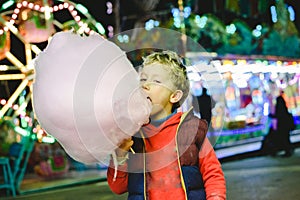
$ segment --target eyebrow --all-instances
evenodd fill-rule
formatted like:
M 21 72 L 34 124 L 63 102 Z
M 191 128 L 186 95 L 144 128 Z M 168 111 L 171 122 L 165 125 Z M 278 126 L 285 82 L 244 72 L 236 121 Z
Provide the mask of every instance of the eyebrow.
M 149 77 L 150 76 L 155 78 L 159 77 L 160 78 L 164 78 L 159 74 L 152 74 L 150 75 L 145 73 L 141 73 L 141 77 L 143 75 Z

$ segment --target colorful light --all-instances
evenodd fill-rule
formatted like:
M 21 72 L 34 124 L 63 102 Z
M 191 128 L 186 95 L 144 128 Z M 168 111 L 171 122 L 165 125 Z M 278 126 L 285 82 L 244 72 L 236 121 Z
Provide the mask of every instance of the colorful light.
M 80 4 L 74 4 L 65 2 L 58 5 L 54 5 L 53 7 L 48 6 L 48 5 L 44 6 L 40 6 L 40 5 L 25 1 L 23 1 L 19 3 L 18 2 L 11 16 L 11 19 L 9 23 L 4 21 L 4 25 L 5 25 L 3 29 L 0 29 L 0 35 L 4 34 L 5 31 L 11 30 L 14 34 L 18 34 L 18 30 L 14 25 L 15 21 L 18 17 L 21 8 L 27 8 L 40 12 L 45 13 L 45 19 L 48 20 L 51 18 L 51 13 L 59 11 L 64 9 L 68 9 L 76 22 L 78 22 L 78 24 L 81 28 L 85 24 L 81 22 L 81 18 L 76 10 L 74 10 L 75 8 L 83 14 L 88 16 L 88 9 L 84 6 Z M 95 22 L 97 23 L 95 25 L 100 34 L 105 34 L 105 30 L 99 22 Z M 94 33 L 90 28 L 84 27 L 80 30 L 82 34 L 83 32 L 87 34 Z M 10 6 L 11 2 L 14 3 L 14 2 L 15 1 L 11 0 L 7 2 L 0 8 L 3 9 Z M 22 20 L 26 20 L 27 16 L 23 15 L 25 16 L 22 16 Z
M 2 5 L 1 10 L 4 10 L 8 8 L 14 4 L 14 0 L 10 0 L 6 2 Z

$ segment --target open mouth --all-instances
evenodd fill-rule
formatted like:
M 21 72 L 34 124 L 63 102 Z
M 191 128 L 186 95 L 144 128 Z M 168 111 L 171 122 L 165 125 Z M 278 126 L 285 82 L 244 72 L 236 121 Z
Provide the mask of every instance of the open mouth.
M 150 97 L 148 95 L 147 99 L 152 103 L 152 101 Z

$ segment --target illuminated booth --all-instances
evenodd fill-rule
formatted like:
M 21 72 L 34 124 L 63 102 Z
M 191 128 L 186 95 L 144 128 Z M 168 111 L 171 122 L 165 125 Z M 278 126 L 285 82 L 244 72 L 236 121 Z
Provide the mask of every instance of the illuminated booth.
M 289 110 L 293 115 L 295 120 L 299 125 L 300 107 L 300 84 L 299 80 L 300 74 L 300 60 L 289 60 L 277 57 L 247 56 L 241 56 L 219 57 L 215 56 L 210 63 L 218 70 L 223 80 L 224 94 L 225 102 L 215 99 L 212 94 L 213 101 L 217 102 L 212 109 L 212 121 L 209 133 L 210 138 L 217 135 L 215 148 L 223 147 L 232 145 L 237 142 L 241 143 L 249 141 L 261 141 L 268 131 L 271 121 L 268 114 L 274 114 L 274 110 L 276 101 L 276 97 L 280 94 L 280 91 L 284 91 L 284 96 Z M 198 91 L 205 86 L 205 79 L 201 79 L 201 73 L 198 72 L 200 85 L 192 83 L 192 91 Z

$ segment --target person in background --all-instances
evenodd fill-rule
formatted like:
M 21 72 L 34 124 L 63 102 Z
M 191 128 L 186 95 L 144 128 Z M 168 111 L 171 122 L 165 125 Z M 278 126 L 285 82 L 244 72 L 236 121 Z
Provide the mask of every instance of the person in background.
M 200 114 L 201 119 L 203 119 L 207 121 L 209 127 L 211 121 L 212 113 L 212 108 L 214 107 L 211 96 L 207 94 L 207 88 L 203 87 L 202 90 L 202 94 L 199 96 L 193 96 L 193 106 L 195 110 L 195 112 Z
M 275 130 L 278 135 L 276 138 L 279 140 L 275 142 L 278 146 L 278 150 L 284 150 L 285 152 L 284 156 L 291 156 L 293 152 L 293 149 L 290 140 L 290 131 L 294 130 L 295 129 L 295 125 L 293 117 L 291 113 L 289 113 L 284 97 L 283 98 L 284 93 L 282 90 L 280 94 L 276 99 L 275 112 L 275 116 L 274 116 L 277 120 L 277 127 L 275 127 Z
M 140 73 L 140 78 L 141 86 L 147 95 L 152 104 L 152 109 L 150 117 L 150 123 L 142 126 L 141 130 L 132 137 L 122 142 L 116 151 L 118 167 L 113 164 L 116 162 L 111 161 L 107 171 L 107 179 L 109 186 L 114 193 L 121 194 L 128 192 L 128 200 L 147 199 L 153 200 L 172 199 L 187 199 L 191 200 L 195 199 L 200 200 L 205 199 L 209 200 L 226 199 L 226 182 L 221 165 L 210 142 L 206 136 L 208 128 L 207 121 L 194 116 L 192 109 L 184 113 L 177 111 L 189 93 L 189 81 L 187 77 L 185 66 L 182 63 L 180 58 L 175 52 L 167 51 L 155 52 L 144 58 L 143 67 Z M 134 153 L 130 152 L 129 149 L 133 149 Z

